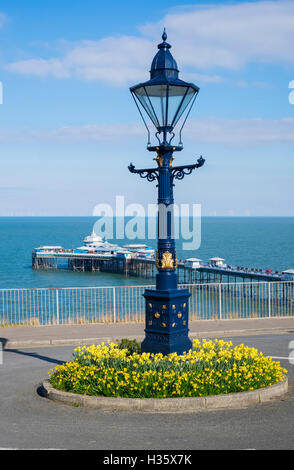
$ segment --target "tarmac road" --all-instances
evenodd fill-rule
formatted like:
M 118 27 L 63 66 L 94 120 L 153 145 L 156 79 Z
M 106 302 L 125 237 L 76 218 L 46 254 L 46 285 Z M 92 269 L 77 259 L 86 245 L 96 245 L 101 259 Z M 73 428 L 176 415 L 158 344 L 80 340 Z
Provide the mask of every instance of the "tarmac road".
M 267 403 L 236 410 L 202 411 L 194 413 L 162 414 L 145 414 L 125 412 L 107 412 L 58 404 L 40 396 L 37 392 L 38 386 L 47 376 L 47 371 L 64 360 L 69 360 L 74 346 L 53 346 L 30 349 L 9 349 L 3 351 L 3 363 L 0 367 L 0 449 L 88 449 L 119 450 L 167 450 L 176 449 L 189 450 L 214 449 L 294 449 L 294 367 L 287 359 L 289 352 L 289 343 L 294 340 L 294 334 L 266 334 L 231 338 L 234 344 L 242 343 L 256 347 L 266 355 L 282 357 L 281 364 L 288 369 L 289 391 L 285 396 Z

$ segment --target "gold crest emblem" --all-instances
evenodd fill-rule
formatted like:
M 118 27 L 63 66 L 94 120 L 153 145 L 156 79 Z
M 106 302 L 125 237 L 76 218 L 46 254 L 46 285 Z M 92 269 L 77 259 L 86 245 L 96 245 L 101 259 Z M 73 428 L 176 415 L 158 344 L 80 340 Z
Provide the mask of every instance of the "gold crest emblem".
M 161 260 L 158 251 L 156 254 L 156 260 L 155 262 L 157 269 L 176 269 L 178 265 L 176 253 L 175 253 L 174 258 L 174 260 L 171 252 L 167 251 L 162 254 Z

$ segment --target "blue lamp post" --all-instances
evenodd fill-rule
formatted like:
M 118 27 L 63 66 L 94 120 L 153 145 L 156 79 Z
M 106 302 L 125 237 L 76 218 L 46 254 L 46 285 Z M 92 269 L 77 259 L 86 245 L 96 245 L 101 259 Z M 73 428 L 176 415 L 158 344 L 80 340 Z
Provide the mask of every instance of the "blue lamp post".
M 163 42 L 158 45 L 159 50 L 153 60 L 150 73 L 150 80 L 129 88 L 132 94 L 148 132 L 148 140 L 147 149 L 156 153 L 157 168 L 137 169 L 131 163 L 128 168 L 130 172 L 138 174 L 149 181 L 157 181 L 158 193 L 158 247 L 156 257 L 156 265 L 158 272 L 156 279 L 156 289 L 146 289 L 144 295 L 146 302 L 146 315 L 145 338 L 142 344 L 142 352 L 146 352 L 167 354 L 174 352 L 181 354 L 191 348 L 191 342 L 188 336 L 188 301 L 190 294 L 187 289 L 178 289 L 176 269 L 178 264 L 175 248 L 173 213 L 173 206 L 174 202 L 173 193 L 174 179 L 181 180 L 195 169 L 201 167 L 205 161 L 201 156 L 195 164 L 183 166 L 173 166 L 173 152 L 182 150 L 181 132 L 199 90 L 197 86 L 179 79 L 179 72 L 175 61 L 170 52 L 171 45 L 166 42 L 167 36 L 165 30 L 162 36 Z M 153 147 L 150 142 L 150 133 L 144 117 L 145 112 L 157 130 L 155 135 L 159 143 Z M 186 111 L 186 115 L 179 133 L 179 143 L 176 147 L 171 142 L 175 135 L 174 128 Z

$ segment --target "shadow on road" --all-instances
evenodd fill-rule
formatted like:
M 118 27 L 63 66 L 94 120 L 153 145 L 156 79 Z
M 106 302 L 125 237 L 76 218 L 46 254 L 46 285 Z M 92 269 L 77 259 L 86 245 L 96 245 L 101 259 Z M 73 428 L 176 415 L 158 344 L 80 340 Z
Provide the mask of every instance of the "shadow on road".
M 51 358 L 47 356 L 44 356 L 34 352 L 26 352 L 15 349 L 5 349 L 5 353 L 10 352 L 17 354 L 23 355 L 31 357 L 48 362 L 60 365 L 66 362 L 67 361 L 62 361 L 57 359 Z
M 5 338 L 1 338 L 0 336 L 0 344 L 2 344 L 3 351 L 5 350 L 5 353 L 12 353 L 26 356 L 38 359 L 47 362 L 60 365 L 66 362 L 61 360 L 56 359 L 46 356 L 40 354 L 35 352 L 27 352 L 22 350 L 14 349 L 5 349 L 5 345 L 7 343 L 7 339 Z

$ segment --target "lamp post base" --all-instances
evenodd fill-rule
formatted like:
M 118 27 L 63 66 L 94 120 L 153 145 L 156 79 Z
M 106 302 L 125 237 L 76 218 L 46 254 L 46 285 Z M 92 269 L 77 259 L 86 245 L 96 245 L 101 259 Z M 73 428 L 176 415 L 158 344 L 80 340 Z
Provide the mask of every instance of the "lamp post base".
M 187 289 L 156 290 L 146 289 L 144 295 L 146 302 L 146 317 L 145 338 L 141 344 L 142 352 L 157 353 L 161 353 L 164 355 L 175 352 L 179 354 L 183 354 L 183 352 L 188 352 L 192 347 L 192 343 L 188 336 L 188 300 L 191 295 Z

